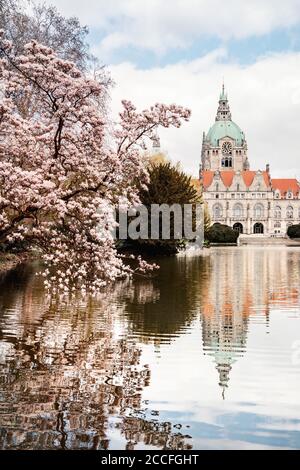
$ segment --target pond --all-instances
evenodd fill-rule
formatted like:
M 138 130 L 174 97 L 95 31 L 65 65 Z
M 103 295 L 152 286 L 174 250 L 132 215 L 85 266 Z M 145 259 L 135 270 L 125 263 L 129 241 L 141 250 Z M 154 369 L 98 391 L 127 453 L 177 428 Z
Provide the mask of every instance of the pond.
M 38 265 L 22 266 L 2 279 L 0 287 L 0 448 L 5 449 L 244 449 L 300 448 L 300 249 L 280 247 L 240 247 L 205 250 L 201 256 L 183 256 L 161 259 L 161 271 L 154 280 L 143 279 L 118 284 L 101 299 L 78 299 L 67 303 L 45 295 L 41 278 L 35 275 Z

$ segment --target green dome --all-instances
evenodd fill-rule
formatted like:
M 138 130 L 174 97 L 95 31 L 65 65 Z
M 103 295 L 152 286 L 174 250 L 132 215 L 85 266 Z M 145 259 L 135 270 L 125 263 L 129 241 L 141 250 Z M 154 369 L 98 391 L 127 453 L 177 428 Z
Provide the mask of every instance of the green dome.
M 231 138 L 235 140 L 237 146 L 242 146 L 245 140 L 244 134 L 239 127 L 239 126 L 232 121 L 226 120 L 219 120 L 221 121 L 216 121 L 209 131 L 206 138 L 210 143 L 213 146 L 217 147 L 219 144 L 219 140 L 223 138 L 227 137 Z

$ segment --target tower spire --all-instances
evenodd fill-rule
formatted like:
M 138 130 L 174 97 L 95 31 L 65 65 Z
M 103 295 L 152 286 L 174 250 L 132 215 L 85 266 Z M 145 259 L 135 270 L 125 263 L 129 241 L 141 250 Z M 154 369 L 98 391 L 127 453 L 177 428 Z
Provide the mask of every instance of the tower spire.
M 231 114 L 229 105 L 228 101 L 228 97 L 226 92 L 225 89 L 224 79 L 223 78 L 222 89 L 219 99 L 219 104 L 216 119 L 216 121 L 226 120 L 231 121 Z

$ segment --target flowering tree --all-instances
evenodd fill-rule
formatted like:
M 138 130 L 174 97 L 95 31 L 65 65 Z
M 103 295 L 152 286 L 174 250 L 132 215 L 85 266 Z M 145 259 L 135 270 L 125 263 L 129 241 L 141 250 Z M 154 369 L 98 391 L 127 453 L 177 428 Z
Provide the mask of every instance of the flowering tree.
M 95 291 L 107 283 L 133 271 L 117 253 L 111 232 L 114 222 L 109 208 L 121 200 L 126 205 L 138 202 L 137 182 L 147 182 L 147 172 L 142 150 L 145 146 L 145 139 L 153 137 L 157 127 L 180 126 L 182 120 L 188 120 L 191 111 L 175 105 L 166 106 L 158 104 L 140 114 L 130 102 L 124 101 L 119 123 L 111 125 L 103 108 L 103 98 L 107 93 L 107 85 L 85 77 L 73 63 L 58 58 L 52 50 L 35 42 L 27 44 L 23 55 L 16 55 L 10 43 L 1 37 L 0 42 L 1 61 L 0 66 L 0 243 L 26 241 L 40 250 L 48 267 L 45 274 L 47 283 L 57 289 L 66 291 L 80 288 L 84 290 Z M 146 265 L 141 260 L 140 269 L 145 269 Z M 23 114 L 20 100 L 24 106 Z M 104 229 L 99 232 L 99 225 Z

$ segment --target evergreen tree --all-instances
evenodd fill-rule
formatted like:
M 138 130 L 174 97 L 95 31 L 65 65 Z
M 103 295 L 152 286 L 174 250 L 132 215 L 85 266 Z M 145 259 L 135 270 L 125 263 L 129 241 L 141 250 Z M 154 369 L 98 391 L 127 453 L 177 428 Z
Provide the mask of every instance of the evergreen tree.
M 160 236 L 159 240 L 150 240 L 151 226 L 151 205 L 156 204 L 166 204 L 170 206 L 174 204 L 179 204 L 182 209 L 185 204 L 193 204 L 193 224 L 195 229 L 196 204 L 202 203 L 202 198 L 198 190 L 193 184 L 191 178 L 180 169 L 178 165 L 174 166 L 170 162 L 160 161 L 156 163 L 151 162 L 149 170 L 149 182 L 146 189 L 140 190 L 140 199 L 142 204 L 148 208 L 149 214 L 149 240 L 141 239 L 137 241 L 138 248 L 153 254 L 161 253 L 164 254 L 174 254 L 184 247 L 187 241 L 183 238 L 179 240 L 174 237 L 174 214 L 171 212 L 170 221 L 170 240 L 162 240 L 162 230 L 161 223 L 162 217 L 160 214 Z

